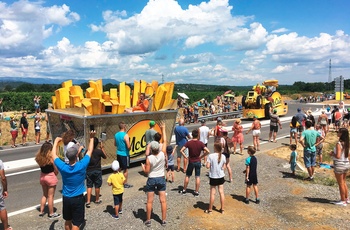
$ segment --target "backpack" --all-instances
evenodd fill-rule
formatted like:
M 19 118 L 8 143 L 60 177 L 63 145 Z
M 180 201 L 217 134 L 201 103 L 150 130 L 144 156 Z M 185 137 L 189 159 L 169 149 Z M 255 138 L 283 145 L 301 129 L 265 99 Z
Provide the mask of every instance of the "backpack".
M 233 154 L 235 153 L 234 150 L 234 145 L 232 139 L 228 137 L 226 137 L 225 140 L 226 144 L 225 146 L 225 150 L 227 150 L 226 154 L 227 153 L 229 154 Z

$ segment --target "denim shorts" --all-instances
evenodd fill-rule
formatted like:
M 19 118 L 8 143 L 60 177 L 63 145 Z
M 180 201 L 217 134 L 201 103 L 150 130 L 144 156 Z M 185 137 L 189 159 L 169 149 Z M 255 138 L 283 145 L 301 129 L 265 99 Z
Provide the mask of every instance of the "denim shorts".
M 102 185 L 102 171 L 100 170 L 94 170 L 92 171 L 87 171 L 86 174 L 86 186 L 89 188 L 93 188 L 91 187 L 95 186 L 95 188 L 100 188 Z
M 316 166 L 316 152 L 315 152 L 308 150 L 304 150 L 304 163 L 306 168 L 312 167 Z
M 177 152 L 177 158 L 182 158 L 183 156 L 180 150 L 182 149 L 180 148 L 183 148 L 178 146 L 176 150 Z M 188 149 L 187 147 L 184 151 L 185 156 L 188 157 Z
M 119 194 L 113 194 L 114 206 L 116 206 L 123 202 L 123 193 Z
M 164 176 L 160 177 L 150 178 L 148 178 L 146 185 L 146 192 L 164 191 L 166 190 L 166 181 Z
M 192 162 L 191 164 L 191 161 L 188 165 L 186 172 L 186 176 L 190 177 L 190 175 L 191 177 L 194 169 L 195 171 L 195 177 L 199 177 L 200 176 L 201 162 Z
M 117 159 L 120 165 L 120 169 L 125 170 L 129 167 L 130 161 L 130 160 L 129 156 L 125 156 L 117 155 Z

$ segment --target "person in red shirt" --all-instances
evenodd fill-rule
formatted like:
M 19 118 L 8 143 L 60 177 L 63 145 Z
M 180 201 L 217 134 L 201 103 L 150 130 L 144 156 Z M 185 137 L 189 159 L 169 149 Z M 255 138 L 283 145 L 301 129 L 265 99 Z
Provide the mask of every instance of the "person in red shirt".
M 135 111 L 139 111 L 148 112 L 149 110 L 149 102 L 147 98 L 146 100 L 145 93 L 141 93 L 138 102 L 137 100 L 137 105 L 132 108 L 133 113 Z
M 189 161 L 186 172 L 186 177 L 185 177 L 183 190 L 179 190 L 179 193 L 186 194 L 186 192 L 189 181 L 190 175 L 191 177 L 194 169 L 195 171 L 195 179 L 196 177 L 195 186 L 195 190 L 193 195 L 196 197 L 200 196 L 199 195 L 200 177 L 201 159 L 210 153 L 209 149 L 204 145 L 204 143 L 199 140 L 199 134 L 198 129 L 194 129 L 192 132 L 192 137 L 194 138 L 190 141 L 186 142 L 186 144 L 181 148 L 181 152 L 184 157 L 189 159 Z M 184 151 L 187 147 L 188 149 L 188 158 Z M 203 150 L 204 154 L 201 155 L 201 154 Z

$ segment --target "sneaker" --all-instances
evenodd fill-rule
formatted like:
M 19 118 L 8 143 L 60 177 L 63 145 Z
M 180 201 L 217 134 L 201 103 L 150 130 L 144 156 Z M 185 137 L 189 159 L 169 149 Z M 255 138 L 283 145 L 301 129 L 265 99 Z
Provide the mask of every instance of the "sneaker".
M 39 217 L 43 217 L 45 215 L 44 211 L 43 213 L 41 213 L 40 212 Z
M 123 210 L 119 210 L 118 214 L 119 212 L 119 214 L 123 214 Z
M 256 200 L 256 204 L 260 204 L 260 199 L 257 198 Z
M 350 204 L 350 202 L 349 198 L 347 198 L 346 203 L 349 204 Z
M 60 217 L 60 214 L 54 213 L 51 215 L 49 215 L 49 219 L 54 219 Z
M 165 227 L 167 223 L 165 222 L 167 221 L 162 221 L 161 225 L 164 227 Z
M 86 208 L 90 208 L 91 207 L 90 203 L 87 203 L 85 204 Z
M 102 203 L 102 200 L 100 198 L 99 200 L 94 202 L 94 203 L 98 205 Z
M 199 192 L 194 192 L 193 196 L 194 194 L 194 197 L 199 197 Z
M 144 223 L 147 227 L 151 227 L 151 221 L 149 220 L 145 221 Z
M 130 188 L 134 186 L 129 184 L 124 184 L 124 188 Z
M 186 195 L 187 192 L 184 190 L 180 190 L 179 193 L 183 195 Z
M 246 198 L 244 201 L 244 203 L 249 204 L 249 199 Z
M 337 202 L 333 202 L 333 204 L 341 206 L 345 206 L 343 207 L 347 206 L 347 202 L 341 201 L 335 201 Z
M 119 220 L 119 216 L 114 214 L 112 214 L 111 217 L 117 220 Z

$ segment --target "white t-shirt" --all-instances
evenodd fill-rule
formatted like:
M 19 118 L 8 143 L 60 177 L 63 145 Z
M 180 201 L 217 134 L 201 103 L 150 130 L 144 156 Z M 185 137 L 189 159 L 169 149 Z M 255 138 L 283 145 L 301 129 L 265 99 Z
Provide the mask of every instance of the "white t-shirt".
M 208 138 L 210 130 L 209 127 L 205 126 L 201 126 L 200 128 L 199 126 L 200 140 L 201 142 L 205 144 L 209 143 L 208 142 Z
M 340 144 L 341 148 L 341 155 L 339 159 L 334 156 L 332 157 L 334 162 L 335 161 L 349 162 L 349 159 L 345 157 L 344 150 L 343 151 L 342 146 L 340 142 L 337 142 Z M 334 152 L 336 155 L 336 145 L 334 148 Z
M 224 164 L 226 163 L 226 158 L 222 153 L 221 156 L 221 160 L 222 161 L 218 162 L 218 153 L 210 153 L 206 161 L 210 163 L 210 166 L 209 177 L 214 179 L 223 178 L 225 175 L 224 170 L 222 169 Z

